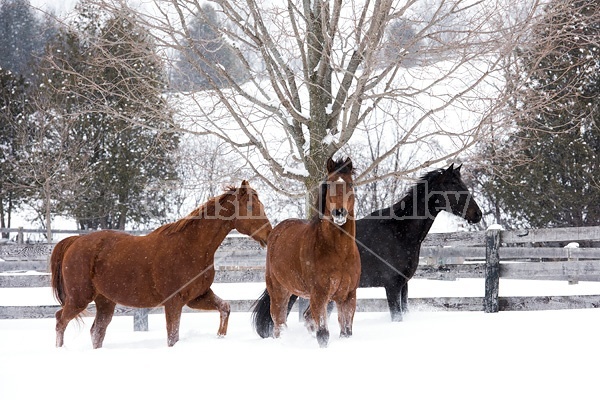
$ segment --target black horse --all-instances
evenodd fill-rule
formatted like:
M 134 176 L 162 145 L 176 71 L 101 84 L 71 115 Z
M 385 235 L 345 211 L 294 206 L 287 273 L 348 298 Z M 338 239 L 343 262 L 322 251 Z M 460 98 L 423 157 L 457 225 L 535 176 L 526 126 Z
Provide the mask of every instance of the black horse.
M 378 210 L 363 218 L 356 221 L 356 240 L 360 253 L 362 270 L 359 287 L 384 287 L 391 315 L 392 321 L 402 321 L 403 312 L 407 311 L 408 287 L 407 282 L 411 279 L 417 269 L 421 245 L 440 211 L 447 211 L 466 219 L 470 223 L 478 223 L 482 217 L 481 211 L 471 194 L 461 179 L 460 166 L 455 169 L 453 164 L 446 169 L 440 169 L 429 172 L 419 179 L 399 202 L 390 207 Z M 289 311 L 297 298 L 293 295 L 287 308 Z

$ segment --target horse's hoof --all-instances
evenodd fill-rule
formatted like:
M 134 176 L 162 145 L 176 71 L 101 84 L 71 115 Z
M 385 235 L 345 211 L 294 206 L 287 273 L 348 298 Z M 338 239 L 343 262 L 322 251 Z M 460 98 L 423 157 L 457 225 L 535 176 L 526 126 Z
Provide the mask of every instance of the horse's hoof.
M 329 332 L 323 329 L 316 332 L 318 333 L 316 334 L 318 343 L 321 348 L 326 348 L 328 345 L 329 336 Z
M 305 327 L 309 333 L 314 333 L 316 331 L 316 327 L 314 323 L 305 322 Z
M 403 320 L 403 316 L 400 312 L 399 314 L 394 314 L 391 316 L 392 322 L 402 322 Z

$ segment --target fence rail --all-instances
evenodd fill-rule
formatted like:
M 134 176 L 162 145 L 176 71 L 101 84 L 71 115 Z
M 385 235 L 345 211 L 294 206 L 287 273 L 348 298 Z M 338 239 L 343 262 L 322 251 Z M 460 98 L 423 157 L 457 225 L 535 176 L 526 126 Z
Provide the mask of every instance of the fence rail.
M 500 279 L 561 280 L 572 282 L 585 281 L 600 281 L 600 227 L 585 227 L 511 231 L 491 230 L 484 232 L 463 232 L 439 234 L 429 234 L 422 246 L 420 262 L 415 278 L 425 279 L 452 280 L 463 278 L 483 278 L 485 283 L 485 297 L 458 297 L 409 299 L 410 307 L 423 307 L 446 310 L 463 310 L 493 312 L 509 310 L 528 310 L 600 307 L 600 295 L 508 297 L 498 297 Z M 50 287 L 50 277 L 47 263 L 54 245 L 45 243 L 13 243 L 0 245 L 0 276 L 0 288 Z M 264 265 L 266 253 L 258 244 L 246 236 L 232 235 L 225 239 L 215 255 L 216 283 L 264 282 Z M 16 306 L 0 307 L 0 318 L 51 318 L 60 306 L 54 305 Z M 358 299 L 357 311 L 387 311 L 388 307 L 385 299 Z M 255 299 L 230 301 L 232 311 L 248 311 Z M 136 322 L 143 327 L 143 314 L 130 308 L 117 307 L 116 315 L 138 315 Z M 563 246 L 571 241 L 593 246 L 587 247 Z M 148 311 L 152 313 L 162 312 L 162 308 Z M 94 306 L 90 305 L 89 311 L 94 313 Z M 194 311 L 186 308 L 184 312 Z

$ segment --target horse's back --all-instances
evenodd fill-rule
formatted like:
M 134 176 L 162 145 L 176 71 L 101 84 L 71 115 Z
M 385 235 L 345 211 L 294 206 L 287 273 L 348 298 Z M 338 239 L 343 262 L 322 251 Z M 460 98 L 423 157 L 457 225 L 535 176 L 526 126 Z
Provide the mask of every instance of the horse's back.
M 127 242 L 131 241 L 135 241 L 135 236 L 123 232 L 108 230 L 104 230 L 90 233 L 80 237 L 70 245 L 64 254 L 71 262 L 73 258 L 77 258 L 77 262 L 81 263 L 94 262 L 106 257 L 106 255 L 110 255 L 114 254 L 115 246 L 123 241 Z
M 68 266 L 70 273 L 70 280 L 85 286 L 119 304 L 136 307 L 150 307 L 156 300 L 153 292 L 149 302 L 148 291 L 143 288 L 154 287 L 153 277 L 151 271 L 152 252 L 144 244 L 146 240 L 140 237 L 117 231 L 105 230 L 91 233 L 81 237 L 72 244 L 65 254 L 65 262 Z
M 78 238 L 71 243 L 64 253 L 64 258 L 63 262 L 68 265 L 69 269 L 81 272 L 88 269 L 96 274 L 101 271 L 103 263 L 111 263 L 117 252 L 116 246 L 123 241 L 129 241 L 136 237 L 123 232 L 104 230 L 87 234 Z

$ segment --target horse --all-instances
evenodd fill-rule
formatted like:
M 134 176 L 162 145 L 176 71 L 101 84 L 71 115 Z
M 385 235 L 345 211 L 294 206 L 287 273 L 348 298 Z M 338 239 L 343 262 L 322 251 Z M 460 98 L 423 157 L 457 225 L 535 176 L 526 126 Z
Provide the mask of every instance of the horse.
M 478 223 L 482 217 L 482 212 L 461 178 L 460 172 L 462 165 L 455 168 L 453 163 L 446 169 L 439 169 L 431 171 L 422 176 L 400 201 L 390 207 L 374 211 L 369 215 L 356 221 L 356 240 L 360 254 L 362 269 L 359 287 L 384 287 L 392 321 L 403 321 L 403 315 L 408 309 L 408 282 L 413 276 L 418 266 L 421 245 L 440 211 L 445 210 L 465 219 L 470 223 Z M 290 300 L 290 310 L 296 298 Z
M 164 307 L 169 348 L 179 340 L 179 326 L 183 306 L 201 310 L 217 310 L 220 314 L 219 337 L 226 336 L 230 308 L 229 304 L 217 296 L 210 288 L 215 276 L 214 263 L 215 252 L 228 233 L 234 229 L 253 238 L 265 247 L 272 228 L 255 190 L 244 180 L 239 188 L 230 187 L 221 195 L 211 199 L 180 220 L 162 226 L 145 236 L 135 236 L 122 232 L 109 230 L 90 233 L 83 236 L 70 237 L 57 244 L 51 256 L 52 285 L 54 293 L 62 308 L 56 312 L 56 347 L 62 347 L 64 343 L 64 332 L 69 322 L 85 310 L 90 302 L 95 301 L 96 315 L 91 330 L 93 348 L 101 348 L 107 328 L 113 316 L 116 304 L 139 308 Z
M 315 216 L 311 220 L 287 219 L 276 225 L 270 236 L 267 248 L 266 268 L 265 279 L 267 288 L 256 302 L 252 314 L 254 329 L 263 338 L 272 336 L 278 338 L 286 325 L 288 301 L 291 295 L 300 296 L 309 299 L 309 307 L 304 315 L 307 328 L 312 332 L 316 332 L 316 338 L 320 347 L 327 347 L 329 339 L 329 333 L 327 325 L 327 304 L 333 300 L 337 306 L 341 337 L 350 337 L 356 305 L 356 292 L 360 275 L 360 262 L 358 249 L 355 240 L 354 197 L 352 181 L 352 163 L 350 159 L 333 161 L 330 157 L 326 164 L 328 177 L 320 184 Z

